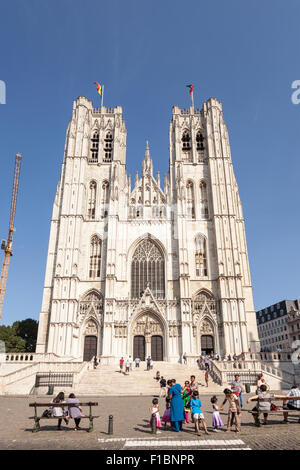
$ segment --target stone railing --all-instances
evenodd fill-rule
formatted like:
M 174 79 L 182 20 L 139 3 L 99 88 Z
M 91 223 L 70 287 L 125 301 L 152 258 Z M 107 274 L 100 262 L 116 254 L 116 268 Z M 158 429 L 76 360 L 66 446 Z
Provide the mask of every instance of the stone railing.
M 89 364 L 90 363 L 74 362 L 63 363 L 61 362 L 36 362 L 9 373 L 0 377 L 0 393 L 5 393 L 5 387 L 12 384 L 20 381 L 33 375 L 44 372 L 46 373 L 61 372 L 67 372 L 76 374 L 81 372 L 85 364 Z
M 238 356 L 238 360 L 254 360 L 270 362 L 275 361 L 291 361 L 291 354 L 293 353 L 287 352 L 268 352 L 252 353 L 246 352 L 248 353 L 242 353 L 242 354 Z
M 56 361 L 61 362 L 66 362 L 66 358 L 62 358 L 54 353 L 0 353 L 0 362 L 5 363 L 15 362 L 30 363 L 52 362 Z M 68 360 L 73 360 L 73 358 L 69 358 Z

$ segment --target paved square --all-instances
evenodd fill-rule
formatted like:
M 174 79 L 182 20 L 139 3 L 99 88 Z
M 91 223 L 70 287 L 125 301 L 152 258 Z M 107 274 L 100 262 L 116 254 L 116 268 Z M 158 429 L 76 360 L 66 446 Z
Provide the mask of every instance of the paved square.
M 252 417 L 247 411 L 253 407 L 253 403 L 245 404 L 242 415 L 242 422 L 241 433 L 213 432 L 208 436 L 203 433 L 200 437 L 195 435 L 193 423 L 185 424 L 183 432 L 175 433 L 169 429 L 163 430 L 161 434 L 153 436 L 149 425 L 149 409 L 153 396 L 143 397 L 82 397 L 83 401 L 96 401 L 100 404 L 93 412 L 100 417 L 94 420 L 94 430 L 91 434 L 84 431 L 74 432 L 74 424 L 72 419 L 67 427 L 63 422 L 62 431 L 57 431 L 55 420 L 48 421 L 45 419 L 41 421 L 41 431 L 37 433 L 32 433 L 34 421 L 28 417 L 33 415 L 33 409 L 28 406 L 30 402 L 36 401 L 45 403 L 49 401 L 49 396 L 37 397 L 0 397 L 0 410 L 2 421 L 5 425 L 0 427 L 0 449 L 125 449 L 200 449 L 271 449 L 287 449 L 291 450 L 300 449 L 300 426 L 298 422 L 298 415 L 290 416 L 290 424 L 282 424 L 282 413 L 270 415 L 269 424 L 258 428 L 254 426 Z M 212 422 L 212 409 L 210 401 L 210 396 L 200 395 L 206 421 L 210 431 Z M 113 435 L 108 435 L 108 416 L 113 414 Z M 160 397 L 159 401 L 162 413 L 164 409 L 164 399 Z M 227 420 L 227 414 L 222 411 L 221 416 L 225 425 Z M 82 427 L 87 429 L 89 420 L 82 420 Z M 244 403 L 249 395 L 244 394 Z M 219 395 L 219 404 L 224 396 Z M 39 408 L 40 416 L 44 408 Z

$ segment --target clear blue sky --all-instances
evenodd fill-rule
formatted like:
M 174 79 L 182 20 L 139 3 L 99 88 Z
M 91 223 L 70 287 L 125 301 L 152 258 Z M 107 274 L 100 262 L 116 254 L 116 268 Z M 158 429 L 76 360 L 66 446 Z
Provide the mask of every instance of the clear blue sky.
M 6 324 L 29 317 L 38 319 L 41 305 L 52 206 L 63 158 L 65 132 L 71 113 L 73 99 L 82 94 L 97 103 L 98 98 L 93 84 L 95 80 L 105 84 L 105 105 L 110 106 L 122 105 L 128 131 L 127 150 L 127 169 L 132 174 L 140 168 L 145 146 L 145 139 L 149 139 L 155 171 L 167 172 L 168 163 L 168 129 L 172 105 L 188 107 L 190 103 L 186 84 L 193 83 L 195 87 L 195 107 L 213 95 L 221 100 L 230 135 L 233 162 L 243 204 L 255 305 L 259 309 L 286 298 L 300 298 L 299 200 L 300 170 L 300 107 L 291 103 L 291 83 L 300 78 L 299 33 L 300 3 L 296 0 L 255 0 L 183 1 L 103 0 L 11 0 L 1 4 L 0 29 L 0 79 L 7 83 L 7 104 L 0 106 L 0 238 L 7 238 L 14 158 L 16 151 L 23 155 L 14 237 L 14 253 L 9 272 L 2 322 Z

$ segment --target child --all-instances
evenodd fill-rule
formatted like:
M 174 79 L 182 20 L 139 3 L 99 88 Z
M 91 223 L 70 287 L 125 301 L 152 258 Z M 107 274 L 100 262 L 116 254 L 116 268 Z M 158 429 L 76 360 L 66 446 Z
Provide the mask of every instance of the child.
M 225 396 L 225 400 L 223 401 L 222 406 L 219 410 L 221 411 L 224 410 L 224 406 L 227 400 L 229 404 L 228 414 L 227 429 L 226 431 L 228 432 L 231 430 L 231 426 L 235 420 L 236 428 L 236 432 L 239 433 L 240 431 L 240 424 L 241 410 L 240 403 L 238 397 L 234 394 L 232 390 L 228 389 L 225 389 L 224 392 Z
M 165 428 L 167 427 L 167 423 L 170 423 L 171 426 L 171 413 L 170 415 L 171 407 L 171 399 L 167 397 L 166 400 L 166 408 L 163 415 L 162 420 L 164 423 Z
M 182 395 L 184 406 L 185 414 L 185 418 L 184 422 L 187 423 L 189 423 L 189 412 L 191 411 L 190 408 L 190 401 L 192 396 L 192 392 L 191 390 L 189 381 L 186 381 L 185 384 L 183 391 L 183 397 Z
M 152 401 L 152 405 L 149 409 L 151 416 L 150 421 L 150 425 L 152 428 L 152 417 L 154 413 L 156 417 L 156 428 L 159 429 L 162 427 L 159 413 L 160 409 L 157 398 L 154 398 Z M 157 430 L 157 434 L 159 434 L 162 432 L 159 430 Z
M 199 399 L 199 394 L 197 391 L 193 391 L 193 396 L 190 402 L 191 407 L 195 424 L 195 430 L 197 433 L 197 435 L 200 435 L 199 424 L 199 420 L 201 420 L 205 433 L 206 434 L 210 434 L 207 429 L 206 423 L 201 408 L 201 402 Z
M 214 432 L 218 432 L 221 430 L 217 428 L 219 428 L 223 426 L 224 425 L 221 418 L 219 413 L 219 409 L 217 404 L 218 400 L 216 396 L 215 395 L 211 398 L 211 402 L 213 406 L 212 424 Z

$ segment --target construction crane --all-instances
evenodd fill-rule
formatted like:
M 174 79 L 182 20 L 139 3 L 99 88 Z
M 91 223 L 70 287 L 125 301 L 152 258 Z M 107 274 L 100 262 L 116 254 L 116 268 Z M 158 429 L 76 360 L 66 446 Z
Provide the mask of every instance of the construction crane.
M 4 240 L 1 241 L 1 247 L 4 251 L 4 256 L 1 274 L 0 285 L 0 321 L 1 319 L 2 311 L 5 293 L 9 265 L 12 254 L 12 246 L 14 227 L 14 221 L 15 217 L 16 205 L 18 190 L 19 180 L 21 161 L 21 154 L 16 154 L 14 172 L 13 187 L 11 204 L 8 237 L 7 242 Z

